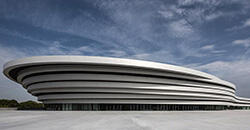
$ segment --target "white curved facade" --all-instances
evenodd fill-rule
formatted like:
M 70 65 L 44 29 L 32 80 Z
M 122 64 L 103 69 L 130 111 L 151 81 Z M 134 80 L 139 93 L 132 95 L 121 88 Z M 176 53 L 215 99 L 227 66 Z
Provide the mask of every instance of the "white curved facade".
M 182 67 L 159 63 L 145 61 L 126 59 L 101 57 L 83 56 L 37 56 L 10 61 L 4 65 L 4 74 L 12 80 L 20 84 L 32 94 L 45 104 L 159 104 L 194 105 L 210 105 L 233 106 L 250 106 L 250 99 L 236 97 L 235 92 L 236 87 L 231 83 L 220 79 L 212 75 L 198 71 Z

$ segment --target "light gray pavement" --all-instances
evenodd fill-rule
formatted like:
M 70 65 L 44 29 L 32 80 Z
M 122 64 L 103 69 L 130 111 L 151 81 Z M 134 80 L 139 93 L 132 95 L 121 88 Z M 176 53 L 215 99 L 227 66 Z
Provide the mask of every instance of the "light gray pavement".
M 168 111 L 162 112 L 158 111 L 154 112 L 144 111 L 112 111 L 100 112 L 91 111 L 87 112 L 81 111 L 0 111 L 0 130 L 69 130 L 96 130 L 94 129 L 103 130 L 250 130 L 250 110 L 244 110 L 242 111 L 189 111 L 180 112 L 176 111 L 174 112 Z

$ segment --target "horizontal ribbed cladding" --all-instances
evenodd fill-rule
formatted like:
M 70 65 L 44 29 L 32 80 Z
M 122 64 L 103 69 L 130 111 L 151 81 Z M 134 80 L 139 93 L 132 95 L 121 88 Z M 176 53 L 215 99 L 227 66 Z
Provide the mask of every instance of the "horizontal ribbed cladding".
M 151 101 L 146 103 L 151 104 L 159 104 L 163 103 L 164 100 L 166 105 L 170 102 L 174 101 L 179 102 L 184 101 L 182 102 L 187 102 L 187 101 L 195 103 L 196 102 L 194 101 L 199 102 L 203 101 L 205 105 L 206 103 L 206 101 L 214 101 L 221 102 L 221 104 L 228 103 L 233 103 L 235 102 L 229 99 L 224 99 L 223 97 L 213 98 L 209 97 L 189 96 L 190 97 L 186 96 L 169 96 L 153 95 L 149 95 L 141 94 L 143 95 L 123 94 L 95 94 L 95 97 L 93 97 L 93 94 L 56 94 L 52 95 L 44 95 L 38 96 L 38 99 L 41 101 L 54 101 L 54 103 L 61 103 L 56 101 L 64 100 L 71 101 L 70 103 L 78 103 L 78 101 L 89 102 L 87 101 L 92 101 L 95 103 L 111 103 L 108 101 L 119 103 L 124 103 L 128 104 L 133 103 L 141 104 L 146 102 L 144 101 Z
M 27 76 L 31 75 L 35 75 L 47 73 L 54 73 L 73 72 L 77 72 L 81 73 L 88 72 L 97 72 L 108 73 L 133 74 L 153 76 L 157 76 L 176 77 L 190 79 L 210 79 L 206 77 L 205 77 L 187 74 L 178 72 L 167 71 L 163 71 L 148 69 L 142 68 L 128 67 L 116 66 L 108 65 L 110 66 L 104 65 L 79 65 L 75 64 L 77 65 L 39 65 L 22 68 L 22 70 L 18 71 L 17 70 L 18 74 L 17 81 L 21 82 L 21 80 Z
M 107 88 L 85 87 L 81 87 L 77 88 L 71 87 L 65 87 L 59 88 L 61 87 L 56 87 L 53 89 L 54 88 L 44 89 L 32 90 L 31 93 L 39 97 L 45 95 L 52 95 L 57 94 L 55 95 L 66 94 L 79 94 L 79 93 L 92 95 L 92 98 L 96 98 L 95 96 L 96 94 L 101 95 L 105 93 L 120 94 L 129 94 L 127 95 L 134 94 L 136 98 L 139 95 L 144 95 L 142 94 L 148 95 L 148 98 L 151 98 L 150 95 L 159 96 L 166 96 L 166 98 L 173 96 L 175 97 L 178 96 L 182 97 L 182 99 L 186 99 L 188 97 L 197 97 L 202 98 L 207 97 L 205 98 L 221 99 L 234 101 L 234 95 L 231 93 L 226 93 L 219 91 L 206 91 L 192 90 L 188 90 L 174 89 L 176 90 L 166 89 L 162 90 L 157 88 L 151 89 L 139 88 L 141 89 L 135 88 L 118 88 L 120 87 L 113 88 L 105 87 Z M 129 98 L 131 97 L 126 97 Z
M 89 73 L 64 73 L 60 74 L 60 73 L 51 74 L 35 75 L 31 77 L 27 77 L 23 79 L 22 83 L 25 87 L 32 84 L 44 82 L 48 82 L 69 81 L 103 81 L 116 82 L 141 83 L 162 84 L 172 85 L 189 86 L 194 86 L 200 87 L 198 86 L 209 88 L 221 89 L 227 91 L 229 91 L 233 93 L 236 92 L 232 89 L 224 86 L 217 85 L 215 84 L 202 81 L 193 80 L 187 79 L 182 79 L 170 77 L 160 77 L 141 75 L 137 75 L 119 74 L 95 73 L 91 73 L 87 72 Z
M 187 90 L 177 90 L 179 89 L 174 90 L 164 89 L 166 90 L 151 89 L 147 89 L 129 88 L 92 88 L 72 88 L 68 87 L 70 88 L 61 88 L 43 89 L 31 91 L 32 94 L 36 95 L 40 95 L 44 93 L 88 93 L 86 92 L 93 93 L 102 93 L 100 92 L 107 93 L 141 93 L 150 94 L 167 95 L 173 93 L 178 93 L 182 94 L 185 93 L 204 94 L 218 95 L 234 97 L 234 95 L 229 93 L 225 93 L 213 91 L 199 91 L 191 90 L 193 91 Z
M 56 92 L 59 96 L 61 92 L 62 96 L 66 93 L 70 93 L 74 94 L 81 93 L 92 92 L 93 96 L 92 99 L 94 99 L 96 93 L 102 94 L 100 93 L 127 94 L 133 94 L 139 97 L 138 95 L 143 94 L 154 95 L 156 100 L 158 96 L 165 96 L 165 100 L 172 96 L 174 97 L 179 96 L 179 99 L 186 100 L 188 97 L 209 98 L 212 100 L 222 99 L 220 100 L 226 101 L 230 100 L 231 102 L 234 100 L 233 93 L 232 89 L 206 83 L 207 86 L 199 82 L 195 81 L 186 81 L 183 79 L 173 79 L 166 77 L 155 77 L 132 75 L 128 75 L 127 73 L 121 74 L 113 74 L 92 73 L 76 73 L 72 74 L 59 73 L 55 72 L 55 73 L 46 74 L 29 76 L 23 79 L 23 83 L 32 94 L 37 95 L 39 100 L 54 100 L 49 98 L 47 99 L 42 98 L 38 95 L 44 95 L 53 96 Z M 144 99 L 152 99 L 151 95 Z M 170 84 L 175 85 L 175 88 L 171 88 Z M 130 96 L 121 100 L 131 99 Z M 73 98 L 77 100 L 85 98 Z M 144 87 L 139 89 L 136 87 Z M 105 100 L 105 96 L 101 98 Z M 116 100 L 115 96 L 113 99 Z M 136 98 L 133 100 L 137 100 Z M 96 88 L 101 87 L 103 88 Z
M 98 89 L 104 91 L 106 88 L 108 92 L 108 89 L 127 90 L 136 91 L 134 90 L 145 91 L 156 91 L 156 90 L 160 92 L 169 91 L 185 91 L 190 92 L 213 93 L 229 95 L 234 96 L 233 92 L 222 90 L 224 89 L 219 89 L 209 88 L 197 86 L 189 86 L 181 85 L 183 86 L 177 85 L 158 84 L 142 83 L 133 83 L 115 82 L 91 81 L 61 81 L 57 82 L 46 82 L 33 84 L 29 86 L 28 86 L 27 90 L 33 94 L 39 94 L 39 92 L 46 92 L 48 89 L 48 92 L 57 92 L 55 91 L 62 92 L 77 92 L 75 91 L 83 92 L 88 90 L 89 92 L 92 88 L 92 91 L 96 91 Z
M 43 66 L 36 65 L 36 67 L 31 67 L 19 68 L 22 69 L 18 71 L 16 70 L 12 70 L 16 73 L 18 73 L 16 78 L 19 83 L 21 83 L 22 79 L 30 76 L 42 74 L 51 73 L 59 73 L 76 72 L 81 73 L 88 72 L 94 72 L 111 73 L 130 74 L 139 75 L 152 76 L 171 77 L 184 79 L 191 80 L 196 80 L 200 82 L 206 82 L 215 84 L 226 87 L 232 88 L 233 87 L 222 84 L 217 81 L 212 80 L 207 77 L 201 77 L 193 75 L 185 74 L 186 73 L 163 71 L 156 70 L 141 68 L 136 68 L 130 67 L 132 68 L 126 67 L 112 66 L 108 66 L 104 65 L 103 68 L 100 68 L 100 65 L 51 65 L 41 65 Z
M 204 99 L 215 100 L 228 101 L 233 102 L 235 101 L 233 97 L 223 96 L 224 95 L 206 94 L 199 93 L 181 92 L 169 92 L 158 94 L 160 93 L 148 92 L 126 92 L 128 93 L 122 92 L 98 92 L 100 93 L 96 92 L 89 93 L 85 92 L 86 93 L 56 93 L 39 95 L 38 98 L 40 100 L 62 99 L 98 99 L 102 100 L 108 99 L 112 99 L 116 100 L 117 99 L 124 100 L 128 99 L 133 100 L 144 100 L 148 99 L 161 100 L 168 100 L 172 99 L 185 100 L 200 100 Z
M 48 94 L 46 95 L 53 94 L 61 94 L 70 93 L 74 94 L 81 93 L 92 93 L 90 94 L 111 93 L 116 94 L 116 93 L 120 94 L 124 93 L 131 94 L 147 94 L 156 95 L 171 96 L 180 95 L 182 96 L 186 94 L 187 96 L 197 95 L 200 97 L 204 96 L 216 97 L 226 97 L 224 98 L 235 100 L 235 97 L 231 94 L 222 93 L 214 92 L 208 92 L 190 91 L 171 90 L 165 91 L 161 90 L 157 90 L 139 89 L 126 89 L 122 88 L 120 89 L 108 88 L 104 89 L 96 88 L 65 88 L 57 89 L 59 88 L 56 88 L 52 89 L 47 89 L 37 90 L 30 92 L 32 94 L 36 96 L 43 95 Z
M 23 60 L 21 64 L 13 62 L 6 66 L 5 74 L 21 84 L 32 94 L 39 97 L 37 98 L 45 103 L 117 103 L 158 104 L 186 104 L 190 103 L 195 104 L 216 104 L 221 105 L 243 103 L 248 102 L 245 100 L 237 99 L 235 95 L 235 89 L 234 85 L 213 76 L 184 68 L 146 62 L 151 65 L 143 65 L 144 62 L 136 61 L 135 65 L 128 60 L 122 60 L 122 64 L 113 62 L 121 60 L 116 60 L 98 62 L 87 58 L 85 63 L 77 60 L 66 57 L 70 62 L 61 59 L 60 63 L 50 58 L 49 62 L 46 62 L 42 57 L 43 62 L 40 62 L 37 57 L 35 62 L 27 60 Z M 157 67 L 158 64 L 159 70 Z
M 139 99 L 143 100 L 146 99 L 165 100 L 169 99 L 184 100 L 188 100 L 192 99 L 199 100 L 218 100 L 233 101 L 231 97 L 231 99 L 225 96 L 221 96 L 210 94 L 200 94 L 190 93 L 168 92 L 167 94 L 149 93 L 136 92 L 132 93 L 123 93 L 99 92 L 100 93 L 94 92 L 90 93 L 84 92 L 86 93 L 60 93 L 46 94 L 40 95 L 38 96 L 39 100 L 54 99 L 121 99 L 133 99 L 137 100 Z
M 101 69 L 100 65 L 84 65 L 80 65 L 76 64 L 72 65 L 65 64 L 67 65 L 59 64 L 55 65 L 53 64 L 49 64 L 47 65 L 35 65 L 13 68 L 11 67 L 6 70 L 5 70 L 12 79 L 20 83 L 21 82 L 23 78 L 31 76 L 36 75 L 47 73 L 55 73 L 74 72 L 93 72 L 114 73 L 131 74 L 146 75 L 151 76 L 149 75 L 155 76 L 159 76 L 176 77 L 188 79 L 209 79 L 211 78 L 194 75 L 189 75 L 191 74 L 177 72 L 171 71 L 164 71 L 149 69 L 134 67 L 127 67 L 108 65 L 103 65 Z
M 157 99 L 161 100 L 165 99 L 167 101 L 170 99 L 176 98 L 180 100 L 187 100 L 187 98 L 193 98 L 189 100 L 194 100 L 194 97 L 198 100 L 205 98 L 209 98 L 211 100 L 216 100 L 220 99 L 221 101 L 230 102 L 234 102 L 234 90 L 227 86 L 223 86 L 212 83 L 210 79 L 193 76 L 189 77 L 186 75 L 177 74 L 172 72 L 160 72 L 144 69 L 126 68 L 122 67 L 104 66 L 103 67 L 92 65 L 94 66 L 84 65 L 47 65 L 43 66 L 28 67 L 19 72 L 17 78 L 33 95 L 37 95 L 40 101 L 49 100 L 54 100 L 49 97 L 63 97 L 59 95 L 64 95 L 63 99 L 67 100 L 73 98 L 65 96 L 65 92 L 67 95 L 81 93 L 92 93 L 92 98 L 76 97 L 71 100 L 90 99 L 95 99 L 97 94 L 102 96 L 102 93 L 122 94 L 126 94 L 130 96 L 120 98 L 120 100 L 125 100 L 130 99 L 129 101 L 141 99 L 139 95 L 148 94 L 143 98 L 150 100 L 152 99 L 157 100 Z M 40 84 L 40 88 L 37 88 L 37 84 Z M 119 97 L 113 97 L 114 101 Z M 106 97 L 99 98 L 105 100 Z M 45 96 L 46 94 L 48 97 L 46 100 Z M 131 94 L 135 97 L 131 98 Z M 86 83 L 93 83 L 91 84 Z
M 217 86 L 229 88 L 233 89 L 234 92 L 236 90 L 230 86 L 229 86 L 222 84 L 218 83 L 218 82 L 205 77 L 201 77 L 187 74 L 178 72 L 161 71 L 157 70 L 148 69 L 142 68 L 124 67 L 114 66 L 110 66 L 102 65 L 104 66 L 96 65 L 42 65 L 44 66 L 29 67 L 22 70 L 18 72 L 18 74 L 17 81 L 21 83 L 24 78 L 30 77 L 38 75 L 55 74 L 68 74 L 72 73 L 85 74 L 89 73 L 102 74 L 106 74 L 127 75 L 133 75 L 138 77 L 142 76 L 147 77 L 152 77 L 174 79 L 188 80 L 205 83 L 214 84 L 209 86 Z
M 236 97 L 236 101 L 234 105 L 235 105 L 238 106 L 236 105 L 249 106 L 250 104 L 250 99 L 248 98 Z

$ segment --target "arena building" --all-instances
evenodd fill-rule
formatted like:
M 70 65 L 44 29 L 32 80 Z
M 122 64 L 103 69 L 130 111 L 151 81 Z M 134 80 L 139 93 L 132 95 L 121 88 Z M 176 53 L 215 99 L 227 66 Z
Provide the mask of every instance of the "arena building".
M 38 100 L 44 103 L 47 110 L 213 110 L 236 109 L 250 109 L 250 99 L 238 97 L 235 94 L 236 87 L 231 83 L 209 74 L 195 70 L 177 66 L 159 63 L 144 61 L 127 59 L 102 57 L 82 56 L 38 56 L 14 60 L 9 62 L 4 65 L 4 74 L 10 79 L 22 85 L 30 93 L 38 98 Z

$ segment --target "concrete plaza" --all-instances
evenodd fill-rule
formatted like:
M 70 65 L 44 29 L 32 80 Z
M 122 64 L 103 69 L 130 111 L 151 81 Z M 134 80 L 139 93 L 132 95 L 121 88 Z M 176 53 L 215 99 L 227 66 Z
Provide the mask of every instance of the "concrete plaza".
M 83 129 L 90 130 L 96 130 L 94 129 L 103 130 L 168 130 L 213 130 L 250 130 L 250 111 L 244 110 L 237 110 L 232 111 L 152 111 L 86 111 L 0 111 L 0 130 L 68 130 L 66 129 L 75 130 Z

